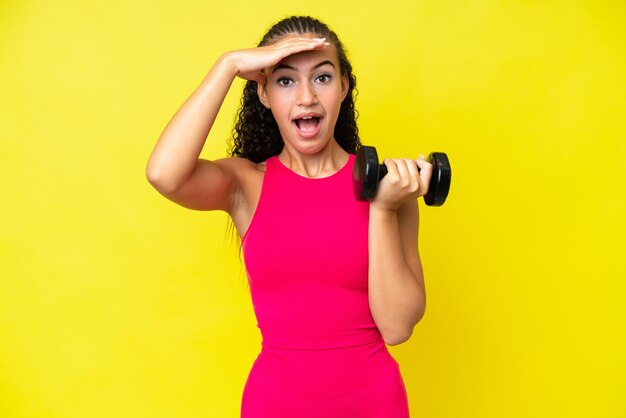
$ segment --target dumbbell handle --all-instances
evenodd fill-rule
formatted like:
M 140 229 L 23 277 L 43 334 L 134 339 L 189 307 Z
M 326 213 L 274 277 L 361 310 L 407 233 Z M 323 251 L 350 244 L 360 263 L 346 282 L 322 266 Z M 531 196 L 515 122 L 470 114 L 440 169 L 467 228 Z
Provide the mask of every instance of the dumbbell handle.
M 379 164 L 378 179 L 379 183 L 385 175 L 388 174 L 388 170 L 386 165 L 384 164 Z
M 387 166 L 384 164 L 379 164 L 379 173 L 378 180 L 380 181 L 388 172 Z M 432 164 L 433 154 L 434 153 L 430 153 L 426 159 L 426 161 Z M 418 166 L 418 172 L 420 172 L 421 171 Z

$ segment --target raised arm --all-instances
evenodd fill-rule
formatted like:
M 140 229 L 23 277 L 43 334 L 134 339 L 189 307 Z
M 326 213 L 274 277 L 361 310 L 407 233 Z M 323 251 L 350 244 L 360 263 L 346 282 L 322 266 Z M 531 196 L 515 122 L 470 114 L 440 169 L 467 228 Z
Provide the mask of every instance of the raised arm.
M 236 76 L 263 84 L 267 81 L 263 70 L 277 63 L 286 56 L 302 51 L 326 47 L 324 40 L 302 37 L 288 37 L 269 46 L 227 52 L 220 57 L 198 87 L 174 115 L 165 128 L 150 156 L 146 169 L 146 178 L 162 195 L 175 202 L 189 208 L 201 210 L 221 209 L 230 212 L 234 195 L 238 187 L 237 174 L 239 168 L 252 163 L 231 158 L 212 161 L 198 158 L 226 95 Z
M 223 209 L 227 207 L 230 194 L 235 184 L 230 172 L 209 161 L 198 158 L 224 99 L 237 73 L 237 69 L 227 54 L 217 60 L 200 85 L 184 103 L 167 124 L 150 156 L 146 169 L 146 175 L 149 182 L 164 196 L 188 207 L 211 209 Z M 204 182 L 205 178 L 213 181 Z M 196 199 L 191 198 L 196 195 Z

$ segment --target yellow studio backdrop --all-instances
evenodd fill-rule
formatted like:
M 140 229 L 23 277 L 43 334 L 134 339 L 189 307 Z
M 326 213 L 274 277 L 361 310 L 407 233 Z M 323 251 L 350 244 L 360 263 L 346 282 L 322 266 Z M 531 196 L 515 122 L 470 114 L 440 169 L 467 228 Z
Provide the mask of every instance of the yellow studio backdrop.
M 238 417 L 244 381 L 261 345 L 237 242 L 228 237 L 226 213 L 189 211 L 167 200 L 149 185 L 144 175 L 148 157 L 166 123 L 201 81 L 219 55 L 226 50 L 254 46 L 272 23 L 290 14 L 310 14 L 327 22 L 346 44 L 358 80 L 361 142 L 378 147 L 380 157 L 414 157 L 434 151 L 448 152 L 453 170 L 450 198 L 441 209 L 420 205 L 420 251 L 425 270 L 427 311 L 408 342 L 389 348 L 400 364 L 408 392 L 412 417 L 626 417 L 626 328 L 624 247 L 626 96 L 626 5 L 618 1 L 395 1 L 377 2 L 321 0 L 304 5 L 271 0 L 262 2 L 160 1 L 4 1 L 0 5 L 0 171 L 3 189 L 0 211 L 0 416 L 4 418 L 83 418 Z M 238 80 L 227 98 L 201 156 L 211 159 L 224 157 L 243 83 Z

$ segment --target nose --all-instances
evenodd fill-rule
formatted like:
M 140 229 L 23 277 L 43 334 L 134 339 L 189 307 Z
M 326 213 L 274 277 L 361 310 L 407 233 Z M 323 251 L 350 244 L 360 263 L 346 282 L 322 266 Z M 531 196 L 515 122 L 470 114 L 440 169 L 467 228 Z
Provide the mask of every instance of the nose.
M 309 106 L 313 105 L 317 103 L 317 98 L 315 88 L 309 83 L 301 83 L 299 90 L 298 88 L 297 104 L 304 106 Z

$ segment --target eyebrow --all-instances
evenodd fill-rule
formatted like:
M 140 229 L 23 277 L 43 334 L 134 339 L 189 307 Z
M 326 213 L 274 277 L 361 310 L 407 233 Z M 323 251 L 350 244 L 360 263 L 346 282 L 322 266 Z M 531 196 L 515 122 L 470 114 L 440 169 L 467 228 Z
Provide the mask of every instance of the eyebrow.
M 273 73 L 281 69 L 287 69 L 295 71 L 297 71 L 297 68 L 293 66 L 286 64 L 278 64 L 273 68 L 271 72 Z M 312 67 L 312 71 L 324 65 L 331 65 L 334 69 L 335 65 L 329 60 L 326 60 L 319 63 Z

